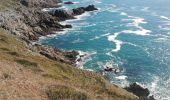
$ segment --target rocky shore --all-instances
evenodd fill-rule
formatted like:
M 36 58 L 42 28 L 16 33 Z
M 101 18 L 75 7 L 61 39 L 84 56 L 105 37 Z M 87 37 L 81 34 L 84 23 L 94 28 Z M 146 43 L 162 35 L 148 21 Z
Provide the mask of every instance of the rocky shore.
M 59 3 L 62 1 L 58 0 L 57 1 L 51 0 L 44 0 L 43 2 L 39 3 L 38 1 L 30 0 L 21 0 L 18 5 L 20 5 L 19 6 L 12 10 L 7 10 L 2 13 L 0 13 L 0 27 L 4 28 L 4 29 L 9 31 L 13 34 L 17 35 L 29 44 L 29 48 L 53 60 L 60 61 L 65 63 L 74 64 L 75 62 L 76 57 L 78 54 L 78 52 L 74 51 L 69 52 L 65 52 L 56 48 L 44 47 L 46 46 L 38 45 L 33 45 L 30 43 L 36 41 L 40 38 L 39 37 L 48 35 L 53 34 L 57 34 L 57 31 L 62 31 L 66 28 L 72 28 L 72 26 L 70 25 L 63 25 L 59 22 L 64 21 L 70 19 L 75 19 L 75 17 L 74 16 L 83 14 L 87 11 L 93 11 L 98 9 L 93 5 L 90 5 L 86 7 L 82 7 L 73 9 L 68 11 L 59 9 L 45 12 L 42 11 L 43 8 L 53 8 L 60 7 Z
M 45 12 L 41 10 L 44 8 L 53 8 L 60 7 L 59 3 L 62 1 L 58 0 L 42 0 L 42 2 L 39 2 L 39 0 L 19 0 L 21 1 L 17 3 L 19 5 L 12 10 L 8 10 L 8 9 L 2 12 L 0 12 L 0 27 L 4 29 L 9 31 L 11 33 L 18 36 L 27 43 L 27 46 L 31 51 L 39 53 L 39 54 L 44 56 L 55 61 L 64 63 L 74 65 L 77 58 L 77 54 L 78 56 L 80 54 L 76 51 L 72 51 L 66 52 L 57 48 L 54 48 L 41 45 L 37 44 L 31 44 L 39 39 L 39 37 L 53 34 L 57 34 L 57 31 L 62 31 L 66 28 L 72 28 L 72 26 L 70 25 L 63 25 L 59 23 L 63 21 L 70 19 L 75 19 L 75 16 L 80 15 L 86 12 L 91 11 L 98 10 L 94 5 L 90 5 L 86 7 L 81 7 L 73 9 L 68 11 L 59 9 Z M 151 96 L 147 96 L 149 95 L 149 91 L 148 89 L 144 89 L 138 85 L 137 84 L 133 84 L 129 86 L 131 87 L 124 88 L 128 91 L 133 93 L 138 96 L 141 100 L 156 100 Z M 73 4 L 73 2 L 65 2 L 65 4 Z

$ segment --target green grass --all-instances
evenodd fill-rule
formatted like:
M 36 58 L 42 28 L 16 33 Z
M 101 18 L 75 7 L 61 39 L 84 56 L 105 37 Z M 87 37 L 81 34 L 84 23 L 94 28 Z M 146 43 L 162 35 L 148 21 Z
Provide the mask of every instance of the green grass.
M 48 90 L 47 89 L 47 94 L 50 99 L 51 100 L 63 100 L 61 99 L 68 100 L 87 100 L 87 96 L 83 93 L 75 90 L 75 89 L 64 86 L 57 86 L 52 88 Z
M 11 51 L 9 49 L 5 48 L 0 48 L 0 50 L 5 51 Z
M 28 61 L 29 60 L 20 59 L 22 60 L 16 60 L 16 62 L 26 67 L 30 66 L 34 67 L 38 67 L 37 63 Z
M 37 63 L 26 60 L 22 59 L 18 59 L 20 60 L 14 60 L 19 64 L 20 64 L 29 69 L 33 70 L 35 72 L 41 72 L 42 71 L 39 67 Z

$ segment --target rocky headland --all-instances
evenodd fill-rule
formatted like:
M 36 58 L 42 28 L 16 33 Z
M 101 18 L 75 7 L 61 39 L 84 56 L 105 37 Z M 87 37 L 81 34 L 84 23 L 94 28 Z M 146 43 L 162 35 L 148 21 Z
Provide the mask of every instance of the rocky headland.
M 124 88 L 128 91 L 123 90 L 116 86 L 106 82 L 100 75 L 94 75 L 89 72 L 85 73 L 86 72 L 77 71 L 77 69 L 70 69 L 65 66 L 75 65 L 75 62 L 79 53 L 76 51 L 64 51 L 60 49 L 41 45 L 32 43 L 36 41 L 40 38 L 39 37 L 53 34 L 57 34 L 58 31 L 62 31 L 66 28 L 72 28 L 72 25 L 67 24 L 65 25 L 60 24 L 60 22 L 70 19 L 75 19 L 75 16 L 80 15 L 86 12 L 98 10 L 94 5 L 89 5 L 86 7 L 81 7 L 72 9 L 68 11 L 66 10 L 59 9 L 48 11 L 44 11 L 41 9 L 48 8 L 56 8 L 61 6 L 62 1 L 58 0 L 14 0 L 11 4 L 11 2 L 6 4 L 14 6 L 6 6 L 5 3 L 10 0 L 6 0 L 8 1 L 3 0 L 2 3 L 4 3 L 3 7 L 0 10 L 0 28 L 16 36 L 22 41 L 23 41 L 26 46 L 26 51 L 28 50 L 30 52 L 35 53 L 44 57 L 46 57 L 51 60 L 46 60 L 51 66 L 55 66 L 51 70 L 58 72 L 58 69 L 55 69 L 59 67 L 59 72 L 62 71 L 62 76 L 53 75 L 53 74 L 46 73 L 42 71 L 48 66 L 42 68 L 39 72 L 43 72 L 43 73 L 42 76 L 53 78 L 58 81 L 53 82 L 51 79 L 50 82 L 54 83 L 60 81 L 57 85 L 53 86 L 50 85 L 51 90 L 46 93 L 47 98 L 53 100 L 57 100 L 55 99 L 62 96 L 53 96 L 61 90 L 65 94 L 69 94 L 65 96 L 74 95 L 81 100 L 90 99 L 94 100 L 94 96 L 97 99 L 101 98 L 103 99 L 114 100 L 114 98 L 118 98 L 115 100 L 154 100 L 153 96 L 149 96 L 148 97 L 149 93 L 148 89 L 144 89 L 141 87 L 135 84 L 130 85 L 130 87 Z M 23 66 L 31 65 L 33 67 L 39 68 L 38 64 L 30 62 L 23 60 L 13 60 L 16 61 Z M 10 52 L 9 54 L 16 57 L 19 55 L 16 50 L 16 52 Z M 64 2 L 64 4 L 75 4 L 69 0 L 68 2 Z M 34 58 L 33 56 L 34 60 L 38 62 L 40 58 Z M 9 51 L 4 47 L 0 49 Z M 91 90 L 94 91 L 93 95 L 88 93 L 88 92 L 92 93 Z M 45 62 L 41 62 L 40 65 L 46 64 Z M 66 84 L 68 81 L 73 85 Z M 94 86 L 88 89 L 88 88 L 89 85 Z M 75 83 L 78 87 L 78 89 L 75 88 Z M 0 35 L 0 40 L 4 38 Z M 67 80 L 62 80 L 63 76 Z M 61 86 L 64 82 L 65 86 Z M 38 100 L 42 100 L 42 98 L 38 98 Z M 61 64 L 54 64 L 56 62 Z M 56 90 L 61 87 L 62 89 Z M 6 35 L 5 38 L 9 38 Z M 25 57 L 23 55 L 22 59 Z M 62 90 L 64 88 L 66 91 Z M 30 59 L 32 56 L 31 57 L 26 59 Z M 60 73 L 56 73 L 58 74 L 60 75 Z M 74 78 L 78 76 L 78 78 Z M 128 92 L 134 93 L 132 94 Z M 72 78 L 71 80 L 70 75 Z M 135 94 L 136 96 L 132 95 Z M 58 86 L 58 88 L 55 87 Z M 5 65 L 8 66 L 10 65 Z

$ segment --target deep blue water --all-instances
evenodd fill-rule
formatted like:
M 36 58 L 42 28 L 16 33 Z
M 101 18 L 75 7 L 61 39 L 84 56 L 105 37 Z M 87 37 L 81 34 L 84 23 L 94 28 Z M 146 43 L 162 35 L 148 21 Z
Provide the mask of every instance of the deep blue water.
M 65 33 L 57 36 L 52 36 L 40 39 L 40 42 L 43 44 L 64 49 L 65 50 L 78 50 L 90 54 L 89 58 L 85 60 L 83 67 L 85 69 L 92 70 L 96 72 L 100 71 L 102 66 L 106 65 L 109 62 L 119 67 L 122 71 L 116 75 L 112 73 L 104 73 L 104 76 L 113 83 L 121 86 L 125 86 L 130 83 L 137 82 L 142 85 L 150 89 L 152 94 L 159 100 L 170 100 L 170 36 L 170 0 L 71 0 L 77 2 L 77 4 L 71 5 L 64 5 L 64 9 L 77 8 L 75 7 L 86 6 L 92 4 L 96 5 L 100 10 L 93 12 L 87 13 L 82 16 L 77 16 L 79 20 L 72 20 L 61 23 L 69 23 L 73 25 L 73 29 L 60 33 Z

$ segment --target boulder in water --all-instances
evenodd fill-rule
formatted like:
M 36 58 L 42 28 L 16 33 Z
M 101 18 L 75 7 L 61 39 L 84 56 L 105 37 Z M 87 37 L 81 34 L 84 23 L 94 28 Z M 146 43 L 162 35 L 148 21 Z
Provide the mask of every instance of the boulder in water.
M 75 4 L 73 2 L 69 1 L 65 2 L 63 3 L 65 4 Z
M 90 5 L 86 7 L 85 10 L 86 11 L 91 11 L 98 10 L 94 5 Z

